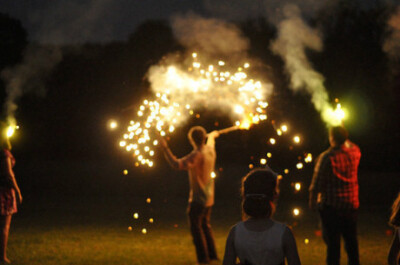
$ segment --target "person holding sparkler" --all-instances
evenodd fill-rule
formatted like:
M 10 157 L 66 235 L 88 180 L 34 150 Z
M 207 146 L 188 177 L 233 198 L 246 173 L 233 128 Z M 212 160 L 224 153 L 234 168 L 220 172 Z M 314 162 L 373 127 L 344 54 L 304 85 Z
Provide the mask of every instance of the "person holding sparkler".
M 400 192 L 397 197 L 392 206 L 392 213 L 389 222 L 390 226 L 391 224 L 395 229 L 395 233 L 393 239 L 388 256 L 388 264 L 391 265 L 399 265 L 400 263 Z
M 1 226 L 0 245 L 0 263 L 10 263 L 10 261 L 7 257 L 6 253 L 10 226 L 12 215 L 17 212 L 17 197 L 20 204 L 22 201 L 22 196 L 13 171 L 13 167 L 16 161 L 10 151 L 11 150 L 11 146 L 8 136 L 7 138 L 6 127 L 2 124 L 0 124 L 0 143 L 1 147 L 0 154 L 0 219 Z
M 164 138 L 160 137 L 160 145 L 168 162 L 172 168 L 179 170 L 188 170 L 190 187 L 188 214 L 191 232 L 196 251 L 197 259 L 199 264 L 207 264 L 211 261 L 218 260 L 213 234 L 210 223 L 211 209 L 214 203 L 214 181 L 212 177 L 216 161 L 215 140 L 219 135 L 218 131 L 214 131 L 208 134 L 204 128 L 200 126 L 194 126 L 189 130 L 188 139 L 193 147 L 193 151 L 182 158 L 177 159 L 168 147 L 167 143 Z
M 309 207 L 312 209 L 318 209 L 322 225 L 322 232 L 323 238 L 327 246 L 327 256 L 326 261 L 328 265 L 340 265 L 340 243 L 342 235 L 345 242 L 345 247 L 348 257 L 348 265 L 359 265 L 359 253 L 357 235 L 357 212 L 359 205 L 358 168 L 361 155 L 359 147 L 348 140 L 348 132 L 343 126 L 336 126 L 329 129 L 329 136 L 330 148 L 321 154 L 318 158 L 315 166 L 313 178 L 309 190 Z
M 291 230 L 286 225 L 274 221 L 271 217 L 275 210 L 274 201 L 278 195 L 278 180 L 277 175 L 269 169 L 255 169 L 243 178 L 241 191 L 242 195 L 242 208 L 244 221 L 238 223 L 231 228 L 227 239 L 224 258 L 223 265 L 232 265 L 237 264 L 235 260 L 239 259 L 241 265 L 284 265 L 286 260 L 288 265 L 299 265 L 301 264 L 297 249 L 296 242 Z

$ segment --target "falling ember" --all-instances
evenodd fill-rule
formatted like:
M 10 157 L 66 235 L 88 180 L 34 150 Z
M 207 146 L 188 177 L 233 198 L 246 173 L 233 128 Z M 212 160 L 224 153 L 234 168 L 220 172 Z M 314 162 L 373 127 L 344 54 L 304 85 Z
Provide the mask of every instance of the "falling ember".
M 311 163 L 312 161 L 312 154 L 310 153 L 308 153 L 304 159 L 305 162 L 307 163 Z
M 149 223 L 154 223 L 154 219 L 152 218 L 150 218 L 149 221 Z
M 151 202 L 151 198 L 147 198 L 146 201 L 146 203 L 150 204 Z
M 307 237 L 304 241 L 305 244 L 309 244 L 309 239 Z
M 303 163 L 300 162 L 296 164 L 297 169 L 302 169 L 303 167 Z
M 294 187 L 296 191 L 300 191 L 301 189 L 301 183 L 298 182 L 294 184 Z
M 301 141 L 299 136 L 295 136 L 293 139 L 294 142 L 298 144 L 299 142 L 300 144 L 300 140 Z
M 270 138 L 269 141 L 270 144 L 274 145 L 276 142 L 277 141 L 273 138 Z
M 145 228 L 143 228 L 141 232 L 143 233 L 141 234 L 147 234 L 147 229 Z
M 128 231 L 132 231 L 132 227 L 130 225 L 128 228 Z
M 272 157 L 272 154 L 271 153 L 267 153 L 267 157 L 270 158 Z
M 115 121 L 110 121 L 109 124 L 109 128 L 112 129 L 112 130 L 117 128 L 118 127 L 118 123 Z
M 260 158 L 260 163 L 261 165 L 265 165 L 267 162 L 268 161 L 264 158 L 262 158 L 261 160 Z
M 254 165 L 253 164 L 249 164 L 249 169 L 253 169 L 254 167 Z
M 126 170 L 123 170 L 123 174 L 126 175 L 128 175 L 128 170 L 124 169 Z
M 202 61 L 198 53 L 191 53 L 192 61 L 185 66 L 173 64 L 152 66 L 149 70 L 148 76 L 154 95 L 149 99 L 145 99 L 135 112 L 137 116 L 136 120 L 132 120 L 127 127 L 127 132 L 124 133 L 119 145 L 127 151 L 134 154 L 135 166 L 144 166 L 153 167 L 157 143 L 154 139 L 159 136 L 168 136 L 174 133 L 176 129 L 193 116 L 200 119 L 200 115 L 194 107 L 203 107 L 206 101 L 209 108 L 225 110 L 233 119 L 238 121 L 233 129 L 249 129 L 251 125 L 267 119 L 266 108 L 269 104 L 264 100 L 272 88 L 272 84 L 250 79 L 243 69 L 251 66 L 245 63 L 244 67 L 235 68 L 223 61 L 219 61 L 215 64 L 210 64 Z
M 138 219 L 139 218 L 139 214 L 138 213 L 134 213 L 133 216 L 134 219 Z
M 277 131 L 276 131 L 278 136 L 281 136 L 283 134 L 281 130 L 282 129 L 277 129 Z
M 289 169 L 285 169 L 284 172 L 285 174 L 289 174 Z
M 300 212 L 301 211 L 297 208 L 294 208 L 293 211 L 293 215 L 295 216 L 299 216 Z
M 287 132 L 288 128 L 287 125 L 282 125 L 281 128 L 282 132 Z
M 216 178 L 216 173 L 215 172 L 211 172 L 211 178 L 214 178 L 212 179 Z

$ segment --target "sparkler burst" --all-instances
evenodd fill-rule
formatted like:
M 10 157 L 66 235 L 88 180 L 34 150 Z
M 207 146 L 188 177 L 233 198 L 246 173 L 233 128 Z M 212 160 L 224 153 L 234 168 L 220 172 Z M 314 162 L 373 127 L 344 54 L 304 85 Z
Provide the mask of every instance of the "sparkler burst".
M 197 53 L 193 53 L 189 64 L 185 66 L 178 64 L 157 65 L 149 68 L 149 78 L 154 94 L 151 99 L 145 99 L 138 108 L 136 120 L 131 120 L 126 132 L 119 144 L 121 148 L 132 153 L 136 160 L 136 165 L 146 165 L 150 168 L 154 166 L 153 158 L 156 151 L 154 147 L 158 145 L 157 134 L 164 136 L 174 133 L 175 129 L 189 119 L 199 107 L 209 110 L 217 110 L 225 113 L 231 117 L 235 125 L 228 130 L 249 129 L 251 125 L 267 119 L 266 109 L 269 104 L 265 101 L 272 88 L 272 84 L 250 79 L 244 70 L 250 68 L 250 64 L 246 62 L 234 69 L 227 63 L 220 60 L 215 65 L 202 62 L 200 57 Z

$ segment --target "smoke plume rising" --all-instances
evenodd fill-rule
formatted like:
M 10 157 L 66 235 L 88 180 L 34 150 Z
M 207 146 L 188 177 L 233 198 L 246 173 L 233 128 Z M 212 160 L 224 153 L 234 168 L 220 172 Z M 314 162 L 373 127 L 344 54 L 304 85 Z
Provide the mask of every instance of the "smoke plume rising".
M 398 6 L 396 12 L 392 15 L 388 21 L 388 29 L 391 34 L 390 35 L 385 41 L 383 45 L 383 49 L 389 56 L 390 57 L 396 59 L 396 58 L 400 58 L 400 6 Z
M 249 41 L 245 38 L 237 27 L 221 20 L 215 19 L 208 19 L 193 15 L 187 15 L 185 16 L 180 16 L 176 17 L 172 20 L 172 24 L 175 35 L 184 46 L 193 49 L 199 49 L 209 54 L 226 54 L 243 52 L 249 49 Z
M 12 68 L 7 68 L 1 72 L 1 76 L 6 84 L 6 99 L 4 105 L 4 109 L 9 124 L 13 126 L 16 125 L 15 112 L 18 109 L 17 102 L 20 97 L 26 93 L 33 93 L 44 96 L 46 91 L 44 81 L 45 78 L 53 68 L 62 58 L 61 51 L 57 48 L 47 48 L 30 45 L 25 51 L 22 63 Z
M 332 124 L 332 109 L 329 103 L 329 97 L 324 85 L 324 78 L 321 74 L 314 70 L 306 55 L 306 49 L 310 49 L 316 51 L 321 51 L 323 47 L 320 34 L 317 30 L 313 29 L 302 20 L 300 9 L 294 5 L 286 5 L 283 10 L 285 19 L 280 22 L 278 26 L 278 38 L 272 43 L 271 48 L 273 52 L 281 56 L 285 63 L 286 70 L 290 76 L 290 87 L 295 91 L 304 90 L 311 95 L 311 100 L 316 110 L 320 112 L 323 120 L 328 124 Z

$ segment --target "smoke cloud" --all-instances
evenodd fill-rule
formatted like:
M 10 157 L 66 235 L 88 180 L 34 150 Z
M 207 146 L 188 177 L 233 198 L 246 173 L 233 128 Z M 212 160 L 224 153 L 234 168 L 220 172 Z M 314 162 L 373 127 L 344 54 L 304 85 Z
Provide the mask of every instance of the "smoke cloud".
M 272 43 L 271 48 L 273 52 L 281 56 L 285 63 L 286 70 L 290 76 L 290 87 L 295 91 L 299 91 L 304 90 L 311 95 L 311 100 L 316 110 L 320 112 L 324 121 L 329 124 L 333 123 L 332 116 L 332 109 L 329 103 L 329 97 L 324 85 L 324 78 L 321 74 L 314 70 L 312 64 L 307 60 L 306 49 L 309 49 L 320 52 L 323 48 L 320 33 L 306 24 L 302 19 L 300 9 L 294 5 L 286 5 L 283 10 L 285 19 L 280 22 L 278 26 L 278 38 Z
M 388 29 L 391 34 L 390 35 L 385 41 L 383 45 L 383 49 L 389 56 L 390 57 L 395 59 L 400 58 L 400 6 L 398 6 L 396 12 L 392 15 L 388 21 Z
M 41 96 L 44 96 L 46 91 L 44 81 L 46 77 L 51 71 L 57 63 L 61 61 L 62 55 L 58 48 L 48 48 L 31 45 L 26 49 L 22 63 L 12 68 L 8 68 L 2 71 L 1 74 L 2 79 L 6 82 L 6 99 L 4 105 L 4 109 L 8 122 L 12 125 L 16 125 L 15 116 L 15 111 L 18 109 L 17 102 L 20 97 L 27 93 L 34 93 Z
M 182 44 L 189 48 L 201 50 L 209 54 L 226 54 L 243 52 L 249 49 L 249 41 L 245 38 L 237 27 L 221 20 L 208 18 L 210 19 L 203 18 L 195 15 L 188 15 L 184 16 L 177 16 L 172 21 L 172 25 L 175 35 Z

